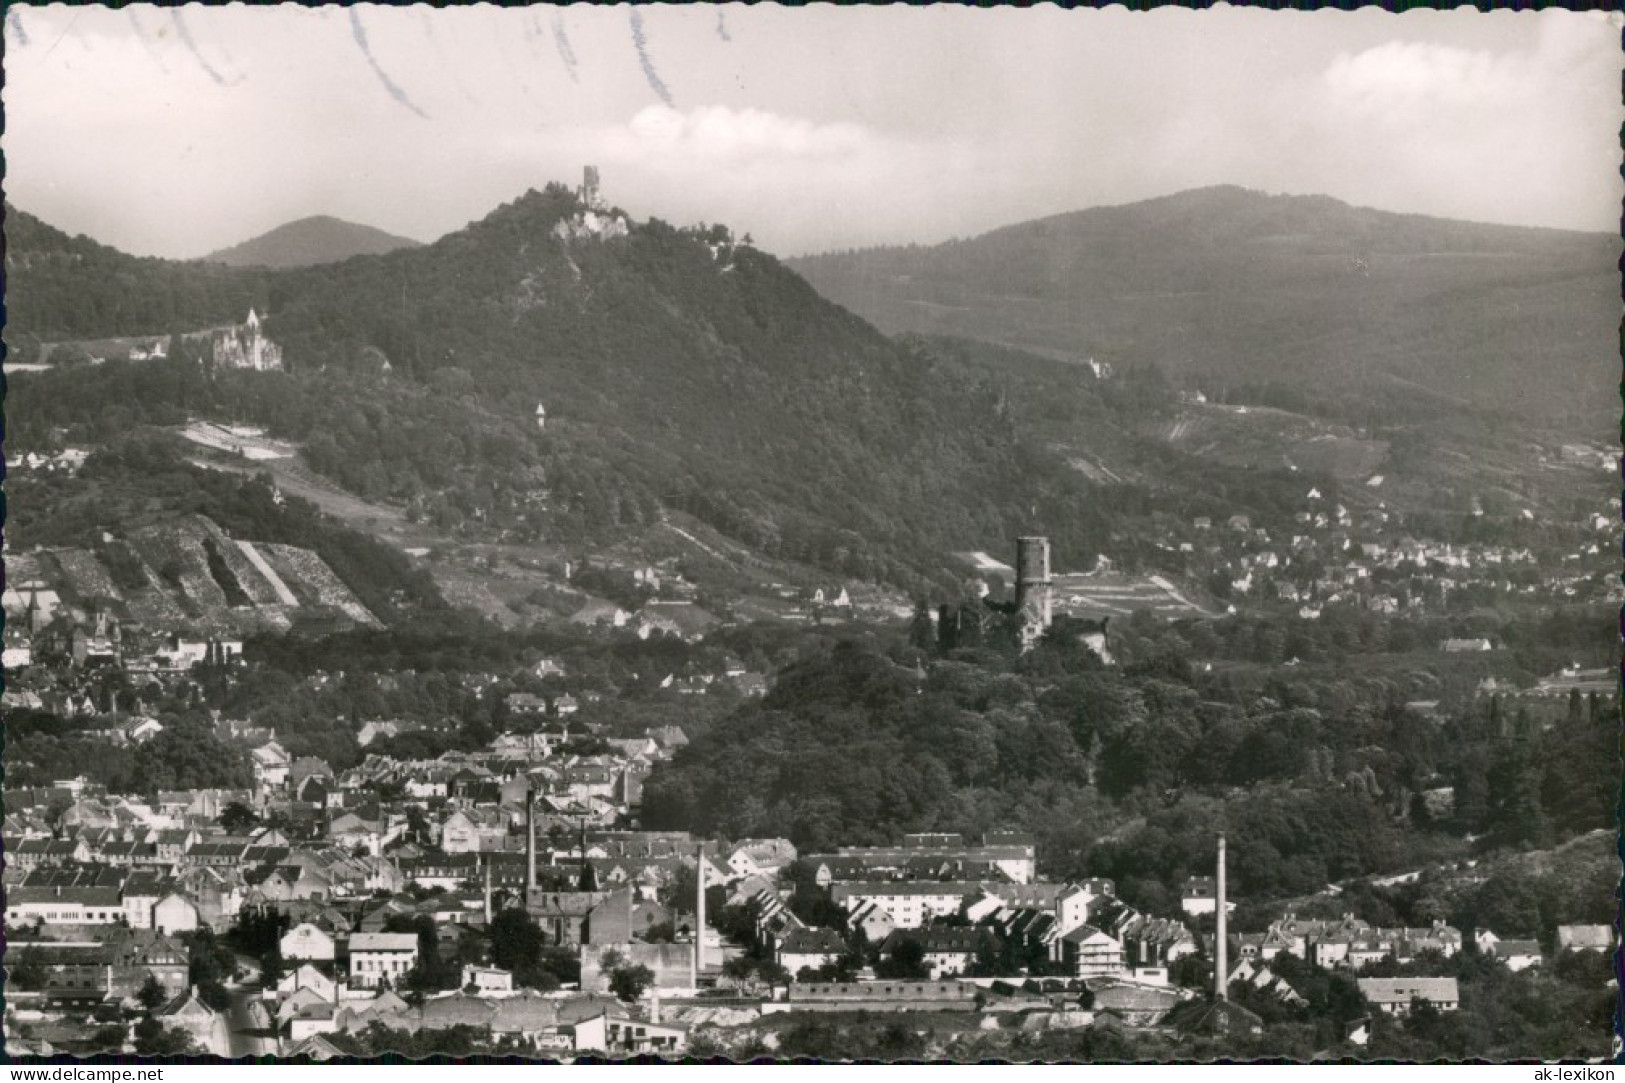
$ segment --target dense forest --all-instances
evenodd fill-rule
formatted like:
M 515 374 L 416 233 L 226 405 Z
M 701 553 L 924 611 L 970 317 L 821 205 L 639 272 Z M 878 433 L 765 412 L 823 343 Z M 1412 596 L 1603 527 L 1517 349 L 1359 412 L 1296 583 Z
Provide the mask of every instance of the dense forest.
M 1178 664 L 1179 631 L 1170 629 L 1144 637 L 1122 669 L 1101 667 L 1061 623 L 1040 649 L 1019 660 L 992 647 L 936 658 L 930 645 L 876 640 L 843 642 L 785 670 L 764 702 L 743 706 L 655 770 L 645 787 L 645 822 L 734 837 L 785 836 L 804 850 L 881 843 L 911 829 L 979 833 L 1007 826 L 1032 831 L 1050 876 L 1113 876 L 1128 900 L 1159 910 L 1176 898 L 1184 877 L 1210 864 L 1214 832 L 1229 824 L 1233 874 L 1244 893 L 1267 896 L 1313 893 L 1329 882 L 1428 860 L 1470 831 L 1507 846 L 1531 846 L 1606 825 L 1616 766 L 1597 755 L 1612 724 L 1603 704 L 1577 702 L 1553 725 L 1495 705 L 1466 706 L 1440 723 L 1419 719 L 1404 706 L 1416 690 L 1416 675 L 1283 678 L 1255 688 Z M 1453 811 L 1432 810 L 1421 794 L 1446 784 L 1456 787 Z
M 250 307 L 264 307 L 268 294 L 265 274 L 187 262 L 130 256 L 83 236 L 72 237 L 7 203 L 5 207 L 6 339 L 13 361 L 30 362 L 39 343 L 67 339 L 90 339 L 123 335 L 163 335 L 241 321 Z

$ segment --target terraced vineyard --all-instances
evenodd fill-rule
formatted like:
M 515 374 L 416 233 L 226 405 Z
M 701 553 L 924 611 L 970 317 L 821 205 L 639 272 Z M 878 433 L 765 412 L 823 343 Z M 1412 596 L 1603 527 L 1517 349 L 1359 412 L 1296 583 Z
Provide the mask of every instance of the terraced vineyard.
M 248 542 L 230 538 L 214 521 L 200 515 L 141 528 L 122 540 L 106 536 L 95 549 L 55 549 L 32 555 L 36 577 L 55 584 L 66 597 L 81 604 L 110 605 L 149 627 L 215 635 L 288 630 L 301 615 L 320 615 L 356 625 L 377 626 L 379 622 L 316 552 L 292 546 Z

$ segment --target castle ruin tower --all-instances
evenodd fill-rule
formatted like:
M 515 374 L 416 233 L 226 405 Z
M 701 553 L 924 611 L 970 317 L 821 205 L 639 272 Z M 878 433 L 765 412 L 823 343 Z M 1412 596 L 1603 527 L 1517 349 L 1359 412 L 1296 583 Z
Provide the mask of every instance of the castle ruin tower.
M 597 167 L 593 165 L 586 165 L 583 172 L 583 183 L 579 192 L 580 201 L 590 210 L 598 210 L 602 208 L 603 202 L 600 192 L 600 175 Z
M 1019 633 L 1023 650 L 1030 649 L 1050 626 L 1052 619 L 1052 584 L 1050 566 L 1050 549 L 1047 537 L 1039 536 L 1018 537 L 1015 597 Z

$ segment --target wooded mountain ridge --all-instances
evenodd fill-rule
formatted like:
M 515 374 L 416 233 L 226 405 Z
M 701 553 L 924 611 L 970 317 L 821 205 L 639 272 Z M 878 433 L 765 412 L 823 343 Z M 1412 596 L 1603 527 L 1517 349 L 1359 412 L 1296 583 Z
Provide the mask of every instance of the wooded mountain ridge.
M 1355 207 L 1324 196 L 1270 195 L 1228 186 L 1196 190 L 1122 206 L 1094 208 L 1012 225 L 980 236 L 932 246 L 885 247 L 788 260 L 822 293 L 891 333 L 914 332 L 963 336 L 1079 361 L 1155 363 L 1171 376 L 1200 382 L 1211 393 L 1231 383 L 1281 381 L 1324 391 L 1398 392 L 1427 398 L 1446 411 L 1474 407 L 1600 434 L 1619 412 L 1610 395 L 1617 353 L 1617 236 L 1472 223 Z

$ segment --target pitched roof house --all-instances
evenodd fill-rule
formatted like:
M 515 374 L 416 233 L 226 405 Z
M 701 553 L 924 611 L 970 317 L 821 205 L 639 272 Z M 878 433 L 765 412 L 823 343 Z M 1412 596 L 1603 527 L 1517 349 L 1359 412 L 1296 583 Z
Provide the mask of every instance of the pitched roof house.
M 1377 1009 L 1392 1015 L 1401 1016 L 1409 1014 L 1413 1001 L 1422 1001 L 1441 1011 L 1453 1011 L 1459 1007 L 1459 990 L 1456 978 L 1360 978 L 1358 984 L 1361 994 Z

